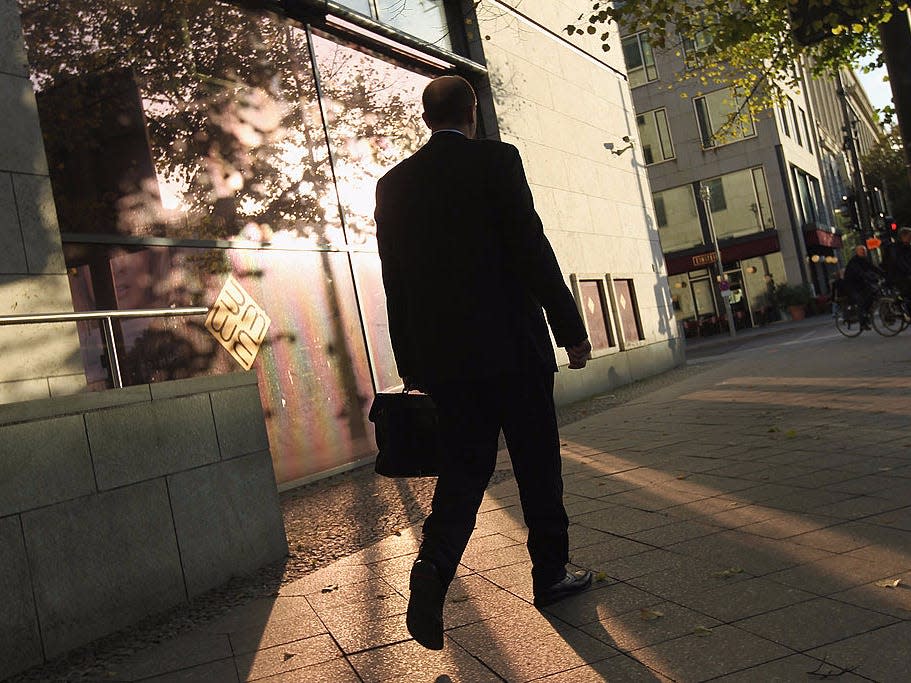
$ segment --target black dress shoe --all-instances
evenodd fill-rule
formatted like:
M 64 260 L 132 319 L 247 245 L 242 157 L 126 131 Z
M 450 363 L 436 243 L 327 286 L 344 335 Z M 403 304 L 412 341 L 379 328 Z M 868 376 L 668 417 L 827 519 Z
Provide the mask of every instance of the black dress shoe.
M 413 565 L 410 577 L 410 595 L 407 612 L 406 623 L 408 631 L 417 642 L 427 649 L 436 650 L 443 650 L 443 625 L 442 616 L 443 604 L 446 592 L 435 565 L 425 560 L 417 560 Z
M 591 571 L 583 570 L 579 570 L 571 573 L 567 571 L 563 579 L 542 590 L 535 592 L 534 603 L 535 607 L 543 607 L 557 602 L 571 595 L 581 592 L 590 586 L 593 579 L 593 575 Z

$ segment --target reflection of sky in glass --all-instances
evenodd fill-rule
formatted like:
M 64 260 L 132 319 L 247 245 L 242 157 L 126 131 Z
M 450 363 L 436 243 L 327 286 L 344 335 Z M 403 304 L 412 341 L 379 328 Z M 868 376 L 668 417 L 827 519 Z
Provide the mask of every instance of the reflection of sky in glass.
M 339 195 L 344 209 L 349 241 L 356 244 L 374 243 L 375 226 L 373 220 L 376 181 L 391 167 L 417 150 L 426 139 L 428 133 L 421 117 L 420 95 L 430 79 L 352 48 L 315 35 L 313 40 L 322 87 L 330 141 L 334 158 Z

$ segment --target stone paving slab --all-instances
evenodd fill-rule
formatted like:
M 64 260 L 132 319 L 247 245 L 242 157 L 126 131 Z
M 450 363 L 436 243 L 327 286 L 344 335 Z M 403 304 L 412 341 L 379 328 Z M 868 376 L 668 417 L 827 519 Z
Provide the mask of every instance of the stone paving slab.
M 273 597 L 238 607 L 214 622 L 121 663 L 108 680 L 217 681 L 551 681 L 811 681 L 825 676 L 837 681 L 903 681 L 911 678 L 911 403 L 907 338 L 831 339 L 750 355 L 748 370 L 735 359 L 712 363 L 704 372 L 563 428 L 561 445 L 566 466 L 566 502 L 571 521 L 571 564 L 599 572 L 591 590 L 540 611 L 533 608 L 526 534 L 513 480 L 489 488 L 472 538 L 445 604 L 446 639 L 443 652 L 426 651 L 410 639 L 404 625 L 410 567 L 419 545 L 420 525 L 413 526 L 281 588 Z

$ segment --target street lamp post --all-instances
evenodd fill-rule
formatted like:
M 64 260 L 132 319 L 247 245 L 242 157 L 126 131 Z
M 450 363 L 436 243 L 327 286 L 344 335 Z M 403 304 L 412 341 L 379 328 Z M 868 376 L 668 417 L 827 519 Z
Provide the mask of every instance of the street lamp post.
M 735 326 L 730 301 L 731 292 L 730 287 L 724 272 L 722 259 L 719 245 L 714 226 L 710 203 L 711 199 L 711 191 L 709 187 L 701 183 L 700 194 L 701 198 L 704 204 L 710 235 L 712 240 L 715 252 L 719 278 L 718 280 L 720 293 L 724 303 L 730 336 L 735 338 L 736 334 Z

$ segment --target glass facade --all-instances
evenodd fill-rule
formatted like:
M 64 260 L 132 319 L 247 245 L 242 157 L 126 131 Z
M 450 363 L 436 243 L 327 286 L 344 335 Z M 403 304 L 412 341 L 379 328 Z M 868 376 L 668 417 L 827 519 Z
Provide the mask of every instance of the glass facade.
M 22 18 L 76 310 L 150 308 L 211 304 L 229 274 L 234 276 L 273 320 L 256 366 L 278 482 L 298 480 L 369 455 L 373 449 L 367 413 L 374 392 L 399 384 L 386 330 L 385 305 L 372 219 L 375 179 L 425 142 L 419 94 L 432 75 L 279 16 L 222 3 L 197 0 L 61 0 L 55 3 L 21 0 Z M 235 371 L 240 368 L 195 319 L 124 320 L 115 333 L 126 385 Z M 97 326 L 79 327 L 89 388 L 109 387 Z M 442 2 L 423 2 L 420 17 L 386 16 L 388 23 L 411 22 L 401 27 L 432 25 Z M 371 4 L 382 19 L 394 3 Z

